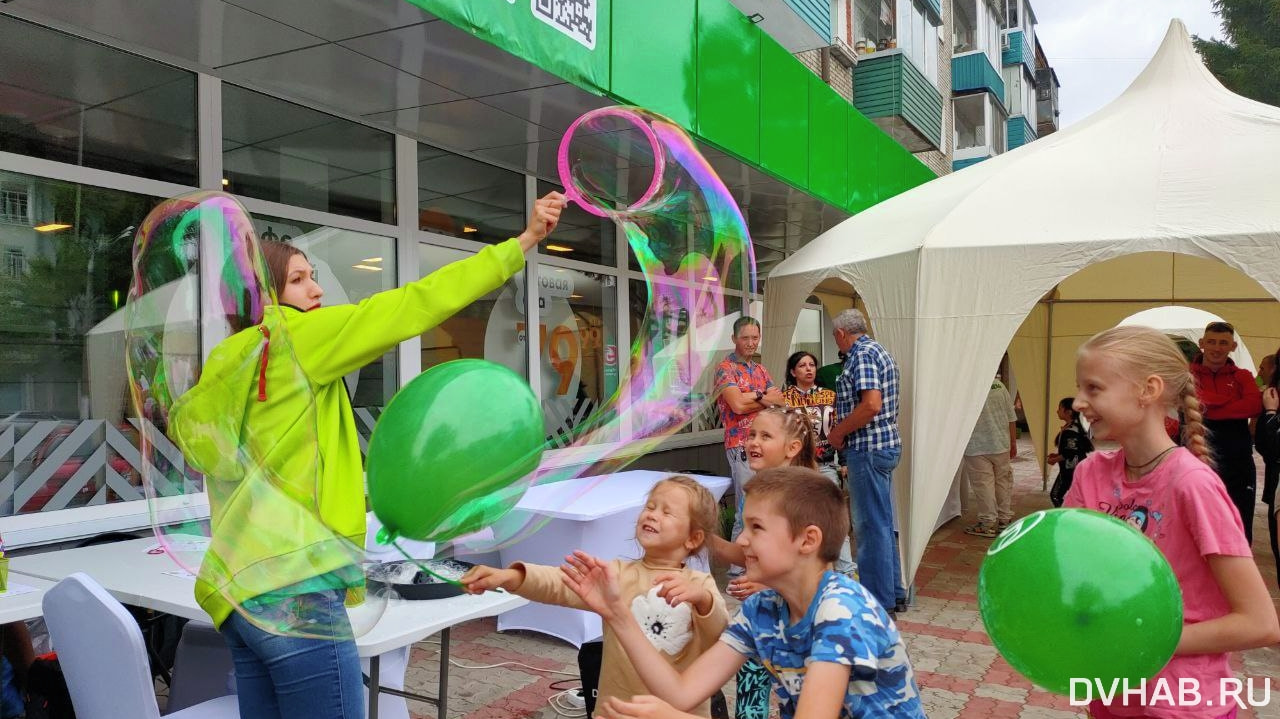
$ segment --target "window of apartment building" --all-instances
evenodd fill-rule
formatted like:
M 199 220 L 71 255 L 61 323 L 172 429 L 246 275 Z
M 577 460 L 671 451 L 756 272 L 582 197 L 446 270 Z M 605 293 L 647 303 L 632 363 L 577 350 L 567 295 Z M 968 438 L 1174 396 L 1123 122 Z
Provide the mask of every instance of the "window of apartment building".
M 1007 126 L 1008 114 L 995 103 L 991 103 L 992 107 L 992 148 L 993 154 L 1001 154 L 1007 151 Z
M 938 26 L 934 23 L 921 0 L 900 0 L 902 5 L 898 30 L 898 46 L 932 84 L 937 85 L 938 77 Z
M 0 45 L 6 57 L 0 68 L 0 151 L 187 185 L 197 184 L 196 75 L 118 50 L 9 17 L 0 17 Z
M 954 4 L 953 53 L 960 54 L 982 49 L 977 16 L 978 6 L 982 4 L 982 0 L 956 0 Z
M 4 253 L 2 269 L 5 276 L 12 278 L 16 278 L 25 274 L 26 269 L 25 252 L 20 248 L 6 248 Z
M 418 148 L 418 226 L 420 230 L 492 244 L 519 235 L 525 224 L 525 191 L 523 175 L 427 145 L 419 143 Z
M 10 185 L 12 186 L 0 186 L 0 222 L 20 224 L 25 224 L 30 221 L 28 195 L 28 189 L 24 186 Z
M 986 107 L 987 101 L 984 93 L 954 98 L 955 149 L 959 151 L 980 148 L 988 146 L 988 128 Z
M 897 39 L 897 0 L 850 0 L 853 5 L 853 26 L 855 43 L 860 40 L 873 43 L 873 46 L 886 47 L 891 39 Z M 884 46 L 879 45 L 883 40 Z
M 394 135 L 230 84 L 222 85 L 224 186 L 228 191 L 255 198 L 384 223 L 395 223 Z
M 1017 29 L 1019 26 L 1019 4 L 1020 0 L 1005 0 L 1005 18 L 1002 27 L 1005 29 Z
M 0 246 L 5 247 L 3 272 L 12 274 L 0 283 L 0 404 L 0 432 L 17 441 L 14 450 L 0 454 L 0 476 L 13 477 L 0 488 L 0 516 L 53 510 L 143 498 L 136 455 L 132 459 L 117 451 L 125 443 L 136 444 L 136 433 L 125 421 L 129 390 L 124 364 L 125 298 L 129 289 L 134 231 L 159 198 L 0 171 L 0 185 L 28 187 L 31 218 L 26 224 L 0 224 Z

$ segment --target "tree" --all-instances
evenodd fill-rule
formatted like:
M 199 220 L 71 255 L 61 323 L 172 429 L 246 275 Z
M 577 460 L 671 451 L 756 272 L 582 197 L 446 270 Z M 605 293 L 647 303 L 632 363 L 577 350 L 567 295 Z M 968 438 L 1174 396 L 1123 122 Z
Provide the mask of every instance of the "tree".
M 1269 104 L 1280 106 L 1280 26 L 1280 0 L 1213 0 L 1214 12 L 1221 18 L 1225 40 L 1195 38 L 1195 44 L 1210 70 L 1228 88 L 1238 94 Z

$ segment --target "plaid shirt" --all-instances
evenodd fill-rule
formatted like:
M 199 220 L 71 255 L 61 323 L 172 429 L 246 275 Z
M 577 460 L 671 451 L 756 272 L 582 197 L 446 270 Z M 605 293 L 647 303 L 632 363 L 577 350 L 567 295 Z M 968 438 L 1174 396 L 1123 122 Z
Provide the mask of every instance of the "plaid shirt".
M 845 442 L 845 448 L 866 451 L 888 449 L 902 446 L 897 426 L 899 395 L 899 373 L 895 361 L 885 348 L 867 335 L 862 335 L 850 349 L 842 371 L 837 380 L 836 399 L 837 423 L 847 417 L 859 404 L 860 392 L 866 390 L 880 390 L 882 399 L 882 407 L 869 423 L 849 435 Z
M 764 392 L 773 387 L 774 383 L 763 364 L 742 360 L 732 351 L 717 367 L 715 375 L 715 389 L 718 395 L 717 402 L 725 432 L 725 448 L 730 449 L 741 446 L 745 441 L 751 422 L 757 412 L 744 415 L 734 413 L 723 397 L 723 389 L 731 385 L 736 386 L 744 395 L 753 399 L 756 392 Z

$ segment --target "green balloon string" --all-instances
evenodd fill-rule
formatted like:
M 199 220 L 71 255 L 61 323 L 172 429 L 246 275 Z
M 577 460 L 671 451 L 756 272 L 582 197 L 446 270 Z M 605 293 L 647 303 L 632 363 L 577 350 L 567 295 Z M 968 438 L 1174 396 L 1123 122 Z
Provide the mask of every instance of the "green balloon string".
M 459 581 L 442 576 L 423 564 L 421 560 L 410 556 L 402 546 L 392 541 L 395 539 L 393 531 L 391 539 L 384 543 L 391 543 L 394 548 L 407 560 L 412 563 L 422 571 L 442 582 L 466 589 Z M 379 541 L 381 542 L 381 534 L 386 531 L 385 527 L 379 531 Z

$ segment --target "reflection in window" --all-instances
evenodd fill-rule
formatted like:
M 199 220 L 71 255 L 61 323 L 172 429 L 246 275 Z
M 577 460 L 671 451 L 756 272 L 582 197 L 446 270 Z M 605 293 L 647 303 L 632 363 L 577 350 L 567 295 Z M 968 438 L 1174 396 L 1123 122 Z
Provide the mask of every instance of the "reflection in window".
M 316 280 L 324 291 L 322 305 L 328 306 L 360 302 L 376 293 L 396 287 L 396 268 L 393 238 L 286 219 L 255 215 L 253 225 L 261 238 L 288 242 L 303 251 L 315 269 Z M 378 359 L 344 378 L 350 396 L 358 431 L 367 440 L 382 409 L 398 389 L 397 355 L 394 348 Z
M 616 235 L 615 226 L 610 220 L 588 213 L 575 203 L 571 201 L 562 212 L 558 226 L 540 249 L 546 254 L 576 260 L 612 266 L 616 263 Z M 563 188 L 558 185 L 539 180 L 536 193 L 540 197 L 551 191 L 563 192 Z
M 197 185 L 196 75 L 134 55 L 11 18 L 0 16 L 0 47 L 4 47 L 4 62 L 0 64 L 0 151 L 187 185 Z
M 150 197 L 9 173 L 0 171 L 0 187 L 25 196 L 29 215 L 21 222 L 0 223 L 0 241 L 10 275 L 0 282 L 0 444 L 11 449 L 0 451 L 0 476 L 15 478 L 0 485 L 0 516 L 143 498 L 136 458 L 127 458 L 138 434 L 126 421 L 128 393 L 124 364 L 125 299 L 131 276 L 131 253 L 135 227 L 159 200 Z M 198 347 L 185 347 L 193 360 L 198 358 Z
M 687 311 L 660 304 L 656 307 L 649 307 L 649 291 L 645 282 L 638 280 L 629 280 L 629 319 L 632 342 L 643 341 L 649 342 L 653 349 L 653 357 L 667 358 L 693 327 Z M 706 404 L 704 410 L 678 432 L 685 433 L 721 427 L 719 415 L 712 400 L 714 375 L 712 371 L 706 371 L 693 389 L 693 402 Z M 726 344 L 722 347 L 713 347 L 709 362 L 718 363 L 732 348 L 727 339 L 728 334 L 723 333 Z M 687 378 L 682 381 L 673 375 L 674 384 L 669 390 L 673 396 L 683 394 Z M 739 310 L 740 299 L 727 297 L 726 302 L 731 304 L 729 311 Z M 633 377 L 637 368 L 631 365 L 629 371 Z M 651 313 L 650 321 L 646 322 L 646 312 Z M 688 350 L 698 350 L 695 346 Z
M 223 84 L 223 136 L 224 188 L 231 193 L 385 223 L 395 223 L 394 135 L 229 84 Z
M 616 276 L 541 265 L 539 269 L 538 305 L 540 318 L 538 332 L 540 350 L 542 401 L 548 439 L 554 446 L 566 446 L 576 438 L 579 431 L 587 428 L 586 422 L 616 390 L 619 382 L 619 353 L 615 331 L 617 324 Z
M 501 287 L 485 295 L 421 336 L 421 367 L 423 371 L 441 363 L 464 358 L 483 359 L 500 364 L 527 378 L 528 354 L 526 342 L 527 332 L 525 315 L 524 272 L 521 271 Z M 448 264 L 472 256 L 470 252 L 420 243 L 419 248 L 419 267 L 423 277 Z
M 819 359 L 819 365 L 823 356 L 822 347 L 823 336 L 822 319 L 822 310 L 815 308 L 803 308 L 800 313 L 791 341 L 790 352 L 803 351 L 809 352 Z M 784 384 L 783 378 L 776 381 L 780 385 Z
M 518 235 L 525 226 L 525 192 L 523 175 L 426 145 L 418 144 L 418 222 L 420 230 L 494 244 Z

